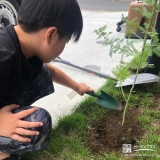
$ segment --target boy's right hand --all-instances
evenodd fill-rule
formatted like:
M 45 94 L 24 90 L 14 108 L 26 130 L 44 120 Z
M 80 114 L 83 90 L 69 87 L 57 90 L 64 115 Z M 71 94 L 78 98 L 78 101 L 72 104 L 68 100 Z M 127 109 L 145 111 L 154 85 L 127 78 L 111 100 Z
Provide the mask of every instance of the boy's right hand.
M 11 111 L 19 107 L 19 105 L 13 104 L 5 106 L 1 109 L 0 110 L 0 136 L 8 137 L 18 141 L 25 142 L 30 142 L 30 140 L 29 138 L 25 138 L 22 136 L 34 136 L 39 134 L 40 133 L 36 131 L 32 131 L 25 129 L 27 128 L 40 127 L 44 124 L 41 122 L 29 122 L 21 120 L 23 118 L 37 111 L 37 108 L 33 108 L 26 110 L 22 111 L 18 113 L 13 114 Z

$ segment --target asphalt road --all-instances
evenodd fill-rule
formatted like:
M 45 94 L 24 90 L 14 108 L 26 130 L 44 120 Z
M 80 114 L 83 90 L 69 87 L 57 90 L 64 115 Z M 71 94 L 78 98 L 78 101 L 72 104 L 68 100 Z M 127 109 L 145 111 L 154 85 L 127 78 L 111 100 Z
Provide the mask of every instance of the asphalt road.
M 80 6 L 81 10 L 98 10 L 113 11 L 128 11 L 128 8 L 130 3 L 129 1 L 125 1 L 125 0 L 124 1 L 110 0 L 77 0 Z

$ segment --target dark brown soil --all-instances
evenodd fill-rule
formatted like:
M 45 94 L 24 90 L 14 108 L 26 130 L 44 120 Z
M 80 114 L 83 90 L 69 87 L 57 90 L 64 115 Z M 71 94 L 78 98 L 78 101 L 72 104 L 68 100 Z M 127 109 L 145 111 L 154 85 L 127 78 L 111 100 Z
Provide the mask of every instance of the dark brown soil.
M 136 74 L 137 70 L 136 68 L 129 68 L 129 69 L 131 73 L 132 74 Z M 138 72 L 139 73 L 144 73 L 144 68 L 140 68 Z
M 102 119 L 97 122 L 93 122 L 91 126 L 93 128 L 92 129 L 88 136 L 89 137 L 87 145 L 91 148 L 94 154 L 96 154 L 102 152 L 100 151 L 109 153 L 110 152 L 122 152 L 122 144 L 131 144 L 135 145 L 137 140 L 140 140 L 144 133 L 143 129 L 142 131 L 140 125 L 140 124 L 137 120 L 137 116 L 139 112 L 138 108 L 134 107 L 130 107 L 130 109 L 128 110 L 124 125 L 122 127 L 121 123 L 122 119 L 123 111 L 114 110 L 110 110 L 103 119 Z

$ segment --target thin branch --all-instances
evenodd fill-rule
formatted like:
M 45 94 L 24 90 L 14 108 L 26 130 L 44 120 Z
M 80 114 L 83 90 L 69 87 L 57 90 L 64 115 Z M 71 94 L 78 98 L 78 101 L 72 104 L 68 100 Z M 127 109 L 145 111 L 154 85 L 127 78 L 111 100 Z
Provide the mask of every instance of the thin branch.
M 121 88 L 122 94 L 125 100 L 126 102 L 127 100 L 124 93 L 122 86 L 119 88 Z
M 129 104 L 131 95 L 133 91 L 137 78 L 139 69 L 142 61 L 142 59 L 144 52 L 145 47 L 147 40 L 147 36 L 149 35 L 145 34 L 143 43 L 142 52 L 140 56 L 140 58 L 136 73 L 136 74 L 133 85 L 132 86 L 129 93 L 126 103 L 125 108 L 123 113 L 122 126 L 124 124 L 126 113 L 128 109 Z M 146 32 L 147 34 L 150 29 L 153 21 L 153 17 L 155 13 L 157 2 L 157 0 L 155 0 L 155 2 L 153 6 L 153 9 L 151 14 L 151 18 L 149 20 L 149 29 L 148 27 Z
M 133 34 L 138 37 L 138 38 L 142 40 L 143 39 L 139 36 L 129 27 L 129 28 L 132 33 Z

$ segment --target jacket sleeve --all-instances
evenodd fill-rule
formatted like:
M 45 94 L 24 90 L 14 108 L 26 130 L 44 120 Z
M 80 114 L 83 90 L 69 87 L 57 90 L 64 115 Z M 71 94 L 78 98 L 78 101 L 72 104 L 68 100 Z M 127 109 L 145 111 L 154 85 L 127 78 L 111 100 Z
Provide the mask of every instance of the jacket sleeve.
M 12 72 L 13 70 L 13 62 L 11 54 L 8 53 L 3 51 L 0 51 L 0 96 L 4 93 L 6 88 L 8 87 L 9 83 L 11 83 L 13 74 Z

